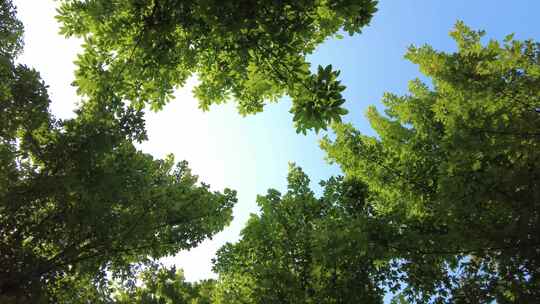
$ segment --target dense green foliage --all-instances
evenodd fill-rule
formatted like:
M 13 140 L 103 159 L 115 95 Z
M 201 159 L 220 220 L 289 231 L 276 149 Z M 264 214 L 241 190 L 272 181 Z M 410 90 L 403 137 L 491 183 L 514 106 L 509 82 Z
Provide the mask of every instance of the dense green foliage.
M 276 190 L 270 189 L 267 195 L 258 197 L 257 201 L 261 209 L 260 215 L 253 215 L 242 232 L 242 238 L 238 243 L 225 245 L 218 253 L 215 269 L 221 277 L 215 295 L 216 303 L 382 303 L 384 292 L 379 283 L 388 267 L 380 263 L 385 253 L 376 248 L 371 247 L 368 241 L 375 225 L 371 206 L 367 201 L 367 189 L 364 184 L 340 178 L 333 178 L 323 183 L 324 195 L 317 199 L 309 187 L 309 179 L 300 168 L 291 166 L 288 179 L 288 190 L 283 196 Z
M 306 56 L 328 37 L 336 35 L 341 28 L 350 34 L 359 33 L 362 27 L 368 24 L 375 10 L 376 1 L 370 0 L 302 0 L 286 1 L 246 0 L 242 1 L 128 0 L 117 1 L 103 0 L 86 1 L 76 0 L 62 0 L 58 18 L 63 24 L 62 32 L 67 36 L 84 37 L 84 52 L 79 56 L 75 82 L 81 94 L 89 96 L 112 94 L 141 108 L 147 102 L 154 109 L 159 109 L 172 98 L 173 89 L 184 84 L 189 76 L 196 74 L 201 83 L 194 89 L 202 109 L 207 110 L 213 104 L 219 104 L 231 99 L 237 101 L 240 114 L 261 112 L 266 101 L 275 101 L 285 93 L 293 100 L 292 112 L 298 131 L 326 128 L 328 123 L 340 120 L 340 116 L 348 112 L 340 106 L 344 103 L 341 93 L 344 88 L 337 79 L 338 73 L 328 66 L 312 74 Z
M 0 4 L 0 55 L 3 57 L 12 58 L 16 56 L 22 49 L 23 45 L 22 37 L 23 27 L 22 23 L 16 18 L 15 13 L 15 9 L 11 1 L 2 1 Z
M 350 125 L 334 125 L 337 136 L 335 140 L 326 139 L 322 144 L 330 159 L 340 165 L 347 177 L 364 180 L 377 198 L 373 203 L 376 211 L 386 216 L 393 215 L 401 228 L 398 236 L 409 243 L 397 252 L 402 262 L 401 271 L 409 276 L 408 289 L 424 292 L 423 296 L 436 295 L 442 297 L 449 291 L 453 303 L 488 303 L 494 299 L 499 303 L 530 303 L 540 301 L 540 169 L 540 115 L 535 109 L 540 103 L 540 45 L 532 41 L 517 41 L 508 36 L 502 44 L 492 41 L 483 46 L 480 41 L 483 33 L 473 31 L 458 22 L 452 34 L 458 45 L 457 53 L 438 52 L 428 46 L 417 48 L 411 47 L 406 57 L 418 65 L 423 73 L 431 78 L 432 84 L 428 85 L 417 80 L 410 82 L 410 94 L 405 96 L 386 94 L 383 100 L 386 115 L 379 114 L 373 107 L 366 113 L 378 137 L 364 136 Z M 421 274 L 414 270 L 424 264 Z
M 145 139 L 144 121 L 141 112 L 128 107 L 116 106 L 98 99 L 89 99 L 77 109 L 75 119 L 57 120 L 48 111 L 49 99 L 45 85 L 35 70 L 14 62 L 14 57 L 21 49 L 22 26 L 15 18 L 13 5 L 2 1 L 2 33 L 0 61 L 0 297 L 1 303 L 65 302 L 70 298 L 83 300 L 107 292 L 107 271 L 112 277 L 129 275 L 134 266 L 195 246 L 203 240 L 221 230 L 231 219 L 231 211 L 236 192 L 227 189 L 222 193 L 210 191 L 207 185 L 198 183 L 185 161 L 175 165 L 172 156 L 160 161 L 135 149 L 134 143 Z
M 125 286 L 119 287 L 115 292 L 114 303 L 123 304 L 139 303 L 144 304 L 210 304 L 215 282 L 214 280 L 206 280 L 195 283 L 186 282 L 182 271 L 178 270 L 174 267 L 170 268 L 154 266 L 144 270 L 139 273 L 139 285 L 127 287 Z

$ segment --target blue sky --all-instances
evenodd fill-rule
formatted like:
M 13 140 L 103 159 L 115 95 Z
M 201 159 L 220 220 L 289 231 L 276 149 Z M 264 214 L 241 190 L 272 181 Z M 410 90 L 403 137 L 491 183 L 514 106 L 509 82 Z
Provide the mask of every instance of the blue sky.
M 276 104 L 268 105 L 263 113 L 243 118 L 237 114 L 234 104 L 213 106 L 210 112 L 204 113 L 197 109 L 197 103 L 190 91 L 197 79 L 191 79 L 187 86 L 176 93 L 177 98 L 160 112 L 147 114 L 148 141 L 141 145 L 141 149 L 158 157 L 173 153 L 177 160 L 187 159 L 202 181 L 210 183 L 216 191 L 228 186 L 238 191 L 239 202 L 235 208 L 233 223 L 211 241 L 206 241 L 197 248 L 167 259 L 165 263 L 173 263 L 185 269 L 186 276 L 190 281 L 211 277 L 211 259 L 218 248 L 226 241 L 235 241 L 250 213 L 257 211 L 255 200 L 257 194 L 264 194 L 269 187 L 285 191 L 288 162 L 294 162 L 305 170 L 316 188 L 318 181 L 340 173 L 339 169 L 325 162 L 323 153 L 318 146 L 319 134 L 297 135 L 292 125 L 292 118 L 288 111 L 291 104 L 287 98 Z M 347 87 L 345 94 L 349 111 L 346 120 L 367 134 L 373 134 L 363 114 L 369 105 L 381 107 L 379 101 L 384 92 L 405 94 L 408 81 L 420 76 L 417 67 L 402 58 L 408 46 L 428 44 L 439 50 L 454 51 L 455 45 L 448 34 L 457 20 L 462 20 L 474 29 L 485 29 L 489 38 L 501 39 L 509 33 L 516 33 L 515 39 L 539 39 L 540 29 L 538 16 L 540 1 L 497 1 L 386 0 L 380 2 L 379 9 L 371 23 L 360 35 L 325 42 L 310 58 L 314 66 L 331 64 L 341 70 L 341 80 Z M 15 0 L 26 29 L 26 50 L 20 61 L 37 68 L 50 86 L 53 113 L 60 117 L 70 117 L 78 99 L 70 84 L 73 78 L 74 60 L 79 44 L 77 40 L 66 40 L 57 34 L 58 26 L 53 18 L 56 3 L 50 0 Z

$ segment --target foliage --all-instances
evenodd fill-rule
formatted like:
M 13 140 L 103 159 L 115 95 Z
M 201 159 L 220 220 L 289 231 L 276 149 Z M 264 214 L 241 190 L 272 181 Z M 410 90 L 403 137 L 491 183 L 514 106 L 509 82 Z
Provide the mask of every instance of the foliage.
M 13 62 L 20 46 L 22 28 L 15 18 L 12 3 L 3 1 L 2 7 L 12 11 L 2 13 L 2 24 L 10 24 L 8 35 L 2 32 L 0 63 L 0 214 L 0 302 L 64 302 L 94 297 L 99 298 L 108 292 L 107 277 L 129 276 L 134 267 L 194 246 L 222 229 L 232 219 L 231 212 L 236 192 L 227 189 L 222 193 L 210 191 L 209 186 L 198 182 L 184 161 L 175 165 L 172 155 L 161 161 L 136 149 L 134 143 L 145 139 L 144 121 L 141 112 L 129 107 L 116 106 L 101 99 L 88 99 L 77 110 L 75 119 L 57 120 L 49 112 L 49 100 L 46 87 L 36 71 L 26 66 Z
M 215 286 L 212 298 L 212 304 L 249 304 L 256 303 L 256 282 L 253 281 L 251 276 L 242 274 L 242 273 L 232 271 L 225 273 L 220 273 L 220 278 Z
M 458 50 L 454 53 L 439 52 L 428 46 L 410 48 L 406 56 L 433 82 L 429 85 L 417 80 L 410 82 L 409 95 L 401 96 L 386 94 L 383 99 L 386 115 L 382 115 L 373 107 L 368 110 L 367 116 L 378 137 L 364 136 L 350 125 L 335 124 L 336 140 L 326 139 L 321 143 L 330 160 L 339 164 L 348 177 L 362 179 L 378 198 L 373 204 L 379 214 L 396 217 L 394 223 L 401 225 L 396 235 L 404 241 L 399 246 L 396 257 L 401 259 L 400 271 L 407 276 L 409 296 L 423 302 L 432 295 L 453 303 L 515 303 L 538 302 L 540 298 L 540 262 L 538 255 L 540 248 L 540 169 L 540 116 L 534 109 L 540 105 L 540 45 L 533 41 L 516 41 L 509 35 L 502 44 L 491 40 L 485 46 L 480 42 L 484 32 L 473 31 L 459 21 L 451 35 L 457 42 Z
M 340 106 L 344 103 L 341 93 L 344 88 L 337 79 L 338 74 L 331 66 L 319 67 L 316 74 L 312 74 L 306 56 L 328 37 L 338 36 L 338 30 L 343 29 L 350 34 L 359 33 L 362 27 L 368 24 L 376 9 L 374 0 L 322 0 L 284 1 L 246 0 L 242 1 L 128 0 L 115 1 L 103 0 L 86 1 L 76 0 L 62 0 L 58 20 L 63 24 L 62 33 L 68 36 L 75 36 L 84 38 L 84 53 L 79 56 L 75 82 L 81 95 L 114 94 L 118 99 L 127 100 L 141 109 L 146 102 L 156 111 L 172 98 L 175 87 L 184 85 L 189 76 L 196 74 L 201 82 L 194 90 L 203 110 L 208 110 L 212 104 L 220 104 L 232 98 L 237 102 L 239 112 L 244 115 L 262 111 L 266 101 L 275 101 L 285 93 L 293 99 L 292 111 L 298 131 L 326 128 L 328 123 L 339 120 L 346 110 Z
M 5 57 L 12 58 L 16 56 L 22 49 L 23 45 L 22 37 L 23 31 L 23 26 L 21 22 L 15 17 L 16 11 L 14 6 L 11 1 L 2 1 L 0 4 L 0 41 L 2 42 L 0 45 L 0 56 Z
M 227 244 L 218 251 L 215 269 L 220 276 L 216 290 L 216 303 L 382 303 L 383 290 L 378 285 L 386 268 L 373 258 L 380 252 L 370 247 L 366 240 L 372 219 L 365 186 L 361 183 L 340 178 L 332 178 L 322 184 L 325 190 L 322 198 L 317 198 L 309 188 L 309 180 L 299 167 L 291 166 L 288 179 L 289 184 L 287 193 L 283 195 L 271 188 L 266 196 L 259 196 L 257 201 L 261 209 L 260 215 L 253 215 L 242 232 L 240 241 L 235 244 Z
M 210 304 L 212 291 L 215 283 L 213 280 L 206 280 L 196 283 L 192 283 L 186 282 L 182 271 L 175 268 L 158 267 L 154 266 L 144 270 L 139 274 L 140 282 L 140 286 L 133 286 L 130 288 L 118 288 L 114 297 L 114 303 L 121 304 L 125 303 L 156 304 Z

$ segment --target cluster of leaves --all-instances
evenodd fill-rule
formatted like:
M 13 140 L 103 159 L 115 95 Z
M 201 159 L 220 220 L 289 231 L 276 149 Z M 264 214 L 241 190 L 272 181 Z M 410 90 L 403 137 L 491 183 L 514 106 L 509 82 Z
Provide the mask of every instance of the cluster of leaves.
M 338 121 L 346 111 L 342 106 L 341 86 L 330 66 L 325 68 L 319 67 L 318 74 L 312 74 L 306 56 L 328 37 L 336 35 L 341 28 L 350 34 L 359 33 L 362 27 L 368 24 L 376 8 L 376 0 L 350 0 L 328 1 L 324 0 L 282 1 L 253 0 L 201 1 L 189 0 L 124 0 L 120 1 L 98 0 L 93 1 L 61 0 L 58 19 L 63 24 L 62 31 L 66 36 L 75 36 L 84 38 L 84 52 L 79 56 L 75 82 L 81 95 L 94 96 L 104 90 L 122 100 L 127 100 L 140 108 L 147 104 L 157 110 L 172 98 L 173 89 L 184 84 L 188 77 L 196 73 L 200 82 L 194 91 L 204 111 L 214 104 L 222 103 L 232 98 L 238 103 L 239 112 L 243 115 L 262 111 L 266 101 L 275 101 L 284 94 L 292 96 L 295 124 L 299 131 L 325 128 L 329 121 Z
M 75 119 L 57 120 L 49 112 L 49 99 L 46 86 L 35 70 L 14 62 L 15 57 L 22 47 L 21 40 L 22 27 L 10 2 L 3 1 L 1 7 L 2 27 L 0 65 L 0 209 L 0 303 L 64 302 L 87 298 L 108 292 L 107 275 L 115 277 L 129 276 L 134 267 L 194 246 L 222 229 L 232 219 L 231 210 L 236 199 L 235 192 L 227 189 L 222 193 L 210 191 L 208 185 L 198 183 L 197 177 L 190 172 L 186 162 L 175 163 L 171 156 L 161 161 L 136 149 L 134 143 L 146 139 L 142 113 L 129 107 L 116 105 L 108 100 L 89 99 L 77 109 Z
M 14 7 L 11 1 L 3 1 L 0 4 L 0 41 L 2 42 L 0 45 L 0 55 L 3 57 L 12 58 L 16 56 L 22 49 L 23 45 L 22 36 L 23 30 L 23 26 L 21 22 L 15 16 L 16 12 Z
M 174 267 L 168 268 L 157 265 L 153 265 L 138 274 L 138 285 L 122 286 L 118 286 L 115 291 L 112 302 L 119 304 L 141 303 L 150 304 L 210 304 L 215 282 L 214 280 L 205 280 L 195 283 L 186 282 L 182 271 L 178 270 Z
M 379 114 L 373 107 L 366 113 L 378 137 L 367 137 L 349 125 L 335 124 L 336 140 L 325 139 L 322 144 L 330 160 L 339 164 L 347 176 L 364 180 L 379 199 L 373 207 L 382 214 L 402 214 L 396 219 L 403 224 L 403 238 L 408 239 L 410 249 L 401 253 L 402 271 L 410 275 L 418 265 L 427 265 L 426 258 L 433 259 L 430 272 L 415 273 L 417 283 L 409 281 L 409 290 L 425 297 L 435 296 L 461 303 L 515 303 L 536 302 L 540 300 L 540 169 L 540 116 L 534 109 L 540 105 L 540 45 L 532 41 L 516 41 L 509 35 L 502 44 L 494 40 L 482 46 L 483 32 L 472 31 L 461 22 L 450 35 L 457 41 L 458 51 L 450 54 L 436 51 L 428 46 L 419 48 L 411 47 L 406 57 L 418 65 L 423 73 L 432 79 L 431 87 L 417 80 L 410 82 L 410 94 L 405 96 L 385 94 L 386 115 Z
M 296 131 L 306 134 L 307 129 L 312 129 L 316 131 L 322 129 L 326 130 L 328 125 L 334 122 L 341 122 L 341 116 L 347 114 L 347 110 L 341 107 L 346 102 L 341 93 L 345 88 L 337 79 L 340 73 L 339 71 L 333 71 L 331 64 L 324 68 L 318 66 L 318 74 L 310 76 L 297 85 L 305 88 L 299 88 L 295 95 L 292 95 L 294 102 L 290 111 L 293 115 L 293 119 L 296 123 Z

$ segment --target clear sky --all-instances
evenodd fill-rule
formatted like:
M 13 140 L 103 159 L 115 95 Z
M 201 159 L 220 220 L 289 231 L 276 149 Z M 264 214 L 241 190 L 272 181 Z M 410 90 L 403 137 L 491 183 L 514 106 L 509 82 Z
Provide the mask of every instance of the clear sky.
M 290 103 L 286 98 L 278 103 L 267 106 L 263 113 L 243 118 L 237 114 L 233 104 L 213 106 L 210 112 L 200 112 L 190 91 L 197 79 L 192 79 L 187 86 L 176 93 L 177 98 L 160 112 L 147 114 L 148 141 L 139 147 L 158 158 L 172 152 L 178 160 L 187 159 L 194 172 L 200 176 L 200 180 L 210 184 L 217 190 L 227 187 L 237 190 L 239 201 L 234 210 L 235 220 L 224 231 L 189 252 L 184 252 L 165 260 L 184 268 L 188 281 L 212 277 L 211 260 L 218 248 L 226 241 L 235 241 L 249 214 L 257 211 L 255 200 L 257 194 L 264 194 L 268 188 L 285 190 L 288 162 L 294 162 L 302 167 L 311 178 L 315 188 L 318 181 L 339 173 L 339 169 L 325 162 L 323 153 L 318 146 L 319 134 L 297 135 L 292 125 L 292 118 L 288 111 Z M 441 1 L 437 0 L 383 0 L 370 26 L 360 35 L 325 42 L 310 58 L 314 65 L 331 64 L 342 71 L 341 78 L 346 87 L 345 96 L 348 101 L 346 105 L 350 112 L 346 119 L 362 131 L 373 135 L 363 114 L 368 105 L 376 105 L 381 108 L 379 101 L 384 92 L 405 93 L 408 80 L 421 76 L 415 66 L 402 58 L 409 45 L 430 44 L 438 50 L 455 51 L 455 45 L 448 35 L 455 22 L 460 19 L 473 28 L 486 30 L 489 38 L 502 39 L 506 34 L 515 33 L 515 38 L 540 40 L 540 1 L 464 0 Z M 25 27 L 25 52 L 18 60 L 37 69 L 50 87 L 53 114 L 62 118 L 70 117 L 78 99 L 70 84 L 73 80 L 74 60 L 80 43 L 73 39 L 67 40 L 58 35 L 58 25 L 54 19 L 56 2 L 50 0 L 14 0 Z

